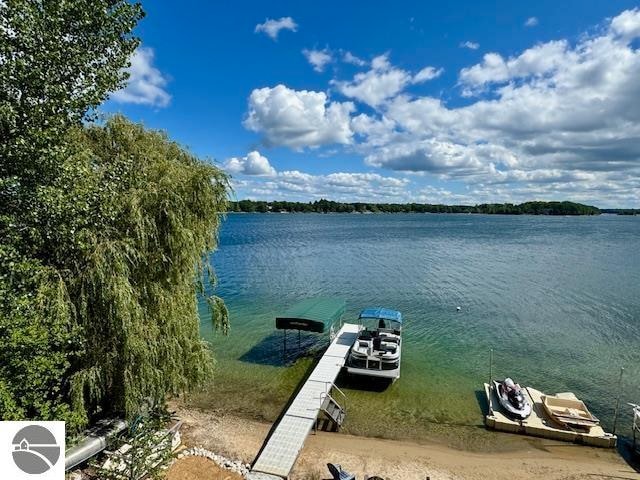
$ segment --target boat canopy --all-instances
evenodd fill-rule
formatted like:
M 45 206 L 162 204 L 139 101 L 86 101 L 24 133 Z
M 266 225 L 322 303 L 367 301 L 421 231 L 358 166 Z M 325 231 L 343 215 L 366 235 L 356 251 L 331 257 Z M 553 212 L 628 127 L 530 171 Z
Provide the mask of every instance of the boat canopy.
M 296 304 L 280 315 L 276 316 L 276 329 L 290 329 L 308 331 L 320 333 L 324 332 L 327 327 L 340 320 L 346 309 L 346 301 L 343 299 L 331 298 L 315 298 L 304 300 Z
M 389 320 L 397 322 L 401 324 L 402 322 L 402 316 L 399 311 L 383 308 L 376 307 L 374 308 L 369 308 L 365 309 L 360 312 L 359 319 L 369 318 L 374 319 L 380 319 Z

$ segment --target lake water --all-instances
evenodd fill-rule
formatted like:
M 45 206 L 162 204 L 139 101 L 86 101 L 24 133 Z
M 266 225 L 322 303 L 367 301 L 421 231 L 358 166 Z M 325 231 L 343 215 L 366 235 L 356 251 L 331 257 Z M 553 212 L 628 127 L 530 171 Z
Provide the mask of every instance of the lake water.
M 274 334 L 274 316 L 302 298 L 334 295 L 347 300 L 347 321 L 354 321 L 359 310 L 370 305 L 399 309 L 404 315 L 402 378 L 385 390 L 359 388 L 342 379 L 348 398 L 347 432 L 397 438 L 441 437 L 451 444 L 486 449 L 499 440 L 482 429 L 482 384 L 489 377 L 489 350 L 494 349 L 494 377 L 512 376 L 516 381 L 550 393 L 571 391 L 583 398 L 608 429 L 612 424 L 620 367 L 625 367 L 622 401 L 640 401 L 640 217 L 609 216 L 579 217 L 444 215 L 232 214 L 224 221 L 220 236 L 220 248 L 212 258 L 220 281 L 216 293 L 225 299 L 231 313 L 231 333 L 226 337 L 212 331 L 207 315 L 202 314 L 202 333 L 212 344 L 218 362 L 215 382 L 206 394 L 196 396 L 195 403 L 210 408 L 222 408 L 243 415 L 274 420 L 313 361 L 307 356 L 285 366 L 282 356 L 282 333 Z M 328 341 L 324 336 L 305 335 L 302 340 L 305 348 Z M 624 403 L 621 428 L 628 431 L 630 416 Z M 288 343 L 297 345 L 296 334 L 290 334 Z

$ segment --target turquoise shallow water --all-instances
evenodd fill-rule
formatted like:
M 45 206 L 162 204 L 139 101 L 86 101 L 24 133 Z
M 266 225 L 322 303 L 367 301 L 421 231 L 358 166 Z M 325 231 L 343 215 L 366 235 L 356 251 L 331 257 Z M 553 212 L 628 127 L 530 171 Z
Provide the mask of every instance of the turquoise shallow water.
M 454 436 L 463 440 L 485 442 L 478 392 L 489 375 L 489 348 L 494 348 L 494 371 L 497 376 L 510 375 L 521 383 L 549 392 L 572 391 L 583 398 L 608 428 L 612 425 L 619 369 L 625 366 L 623 402 L 640 400 L 640 218 L 616 216 L 582 217 L 488 216 L 476 215 L 266 215 L 234 214 L 225 220 L 220 237 L 220 247 L 213 259 L 220 282 L 216 290 L 230 308 L 232 329 L 228 338 L 212 331 L 205 313 L 202 320 L 203 337 L 211 341 L 219 364 L 215 384 L 196 401 L 211 408 L 223 408 L 254 417 L 274 419 L 312 362 L 308 357 L 284 367 L 279 351 L 282 338 L 274 334 L 274 315 L 300 299 L 315 296 L 340 296 L 348 301 L 347 321 L 365 306 L 380 305 L 402 310 L 405 320 L 401 379 L 385 391 L 366 391 L 343 381 L 349 397 L 347 431 L 371 435 L 412 438 L 427 434 Z M 304 336 L 304 346 L 326 342 L 322 337 Z M 628 426 L 629 414 L 621 417 L 622 430 Z

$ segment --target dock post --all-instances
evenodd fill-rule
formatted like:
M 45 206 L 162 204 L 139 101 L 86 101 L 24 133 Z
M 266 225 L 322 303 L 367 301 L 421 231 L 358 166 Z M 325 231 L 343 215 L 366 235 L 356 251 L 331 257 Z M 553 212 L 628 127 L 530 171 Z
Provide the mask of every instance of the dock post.
M 618 387 L 618 392 L 615 411 L 614 416 L 614 420 L 613 425 L 612 434 L 616 435 L 618 417 L 619 411 L 620 401 L 622 393 L 622 382 L 624 370 L 624 367 L 621 367 L 620 372 Z
M 489 415 L 493 415 L 492 394 L 491 395 L 492 383 L 492 375 L 493 353 L 493 348 L 490 348 L 489 369 L 488 398 L 488 403 Z
M 492 374 L 493 356 L 493 348 L 490 349 L 490 353 L 489 378 L 489 384 L 491 387 L 492 383 Z
M 633 451 L 637 453 L 637 433 L 639 426 L 637 423 L 637 420 L 636 409 L 640 407 L 636 406 L 634 406 L 633 419 L 634 417 L 633 424 Z
M 287 346 L 287 330 L 285 329 L 283 330 L 284 338 L 284 345 L 283 356 L 286 362 Z

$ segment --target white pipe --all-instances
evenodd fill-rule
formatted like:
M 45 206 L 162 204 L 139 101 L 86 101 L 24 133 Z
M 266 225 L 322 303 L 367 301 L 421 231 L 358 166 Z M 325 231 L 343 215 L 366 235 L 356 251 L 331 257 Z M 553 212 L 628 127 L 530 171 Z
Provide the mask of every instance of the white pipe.
M 100 428 L 90 433 L 81 441 L 76 445 L 65 452 L 65 472 L 82 463 L 101 452 L 106 448 L 108 438 L 112 436 L 120 433 L 127 428 L 127 423 L 122 420 L 113 420 L 105 424 Z

